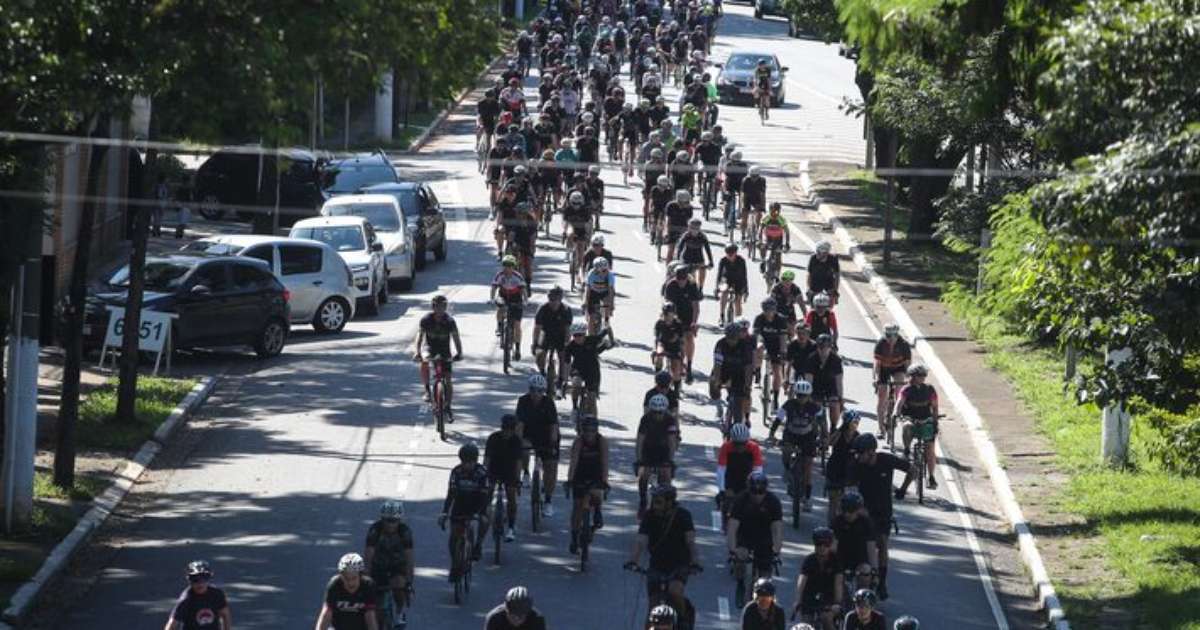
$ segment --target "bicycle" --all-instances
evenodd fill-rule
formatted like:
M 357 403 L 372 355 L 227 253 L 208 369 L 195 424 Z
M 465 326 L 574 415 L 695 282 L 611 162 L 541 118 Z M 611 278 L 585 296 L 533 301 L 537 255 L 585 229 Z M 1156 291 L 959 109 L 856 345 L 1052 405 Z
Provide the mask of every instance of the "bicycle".
M 535 533 L 539 532 L 541 524 L 543 500 L 542 487 L 542 471 L 541 458 L 536 451 L 532 451 L 533 467 L 533 471 L 531 476 L 530 491 L 531 513 L 531 531 Z
M 736 422 L 743 422 L 742 394 L 735 394 L 731 387 L 727 393 L 727 399 L 722 406 L 720 400 L 718 406 L 720 411 L 721 427 L 723 438 L 727 439 L 732 425 Z
M 895 453 L 895 417 L 893 416 L 897 389 L 896 384 L 890 376 L 885 386 L 887 387 L 887 401 L 884 410 L 884 417 L 880 419 L 880 427 L 881 437 L 885 437 L 889 450 Z
M 480 519 L 479 514 L 466 519 L 463 535 L 456 537 L 454 543 L 454 554 L 452 558 L 451 577 L 454 590 L 454 601 L 457 606 L 463 604 L 470 590 L 473 560 L 472 552 Z
M 664 603 L 670 604 L 668 588 L 673 575 L 647 567 L 643 567 L 627 562 L 625 569 L 645 576 L 646 580 L 648 599 L 648 605 L 647 612 Z M 695 608 L 691 601 L 684 596 L 685 611 L 679 617 L 676 628 L 680 630 L 693 630 L 695 626 Z M 703 572 L 703 568 L 696 564 L 692 564 L 687 569 L 688 575 L 694 575 Z
M 765 428 L 770 429 L 773 421 L 772 411 L 773 395 L 773 387 L 774 371 L 772 363 L 769 356 L 764 360 L 765 365 L 759 366 L 762 374 L 761 383 L 762 422 Z
M 508 304 L 503 301 L 497 301 L 496 306 L 503 309 L 500 322 L 501 332 L 501 345 L 503 353 L 503 370 L 505 374 L 509 374 L 511 366 L 511 358 L 515 336 L 514 327 L 520 325 L 520 319 L 516 316 L 516 311 L 520 308 L 520 304 Z
M 494 504 L 492 520 L 493 526 L 491 531 L 493 542 L 493 560 L 495 565 L 501 564 L 501 551 L 504 525 L 507 521 L 507 514 L 505 502 L 506 492 L 506 486 L 502 483 L 497 483 L 494 491 L 496 496 Z
M 380 606 L 380 618 L 385 621 L 380 626 L 381 630 L 404 630 L 407 626 L 407 620 L 404 615 L 404 611 L 415 592 L 412 585 L 408 584 L 405 590 L 405 602 L 398 604 L 395 599 L 392 589 L 388 586 L 378 587 Z M 391 620 L 391 624 L 387 624 L 386 620 Z
M 451 383 L 451 373 L 449 366 L 455 359 L 439 355 L 429 358 L 434 370 L 432 399 L 432 410 L 440 440 L 445 440 L 445 425 L 453 422 L 453 413 L 451 405 L 452 392 Z
M 706 221 L 710 220 L 710 212 L 715 203 L 714 186 L 713 177 L 706 169 L 700 173 L 700 181 L 701 201 L 704 219 Z
M 767 287 L 772 287 L 778 282 L 782 267 L 782 252 L 781 245 L 771 245 L 768 250 L 767 258 L 765 263 L 764 276 Z
M 590 485 L 583 491 L 588 498 L 585 503 L 585 507 L 580 522 L 580 529 L 578 533 L 578 541 L 580 560 L 580 572 L 586 572 L 589 558 L 589 553 L 590 545 L 593 539 L 595 530 L 595 519 L 594 512 L 600 508 L 593 503 L 590 495 L 592 488 Z
M 722 291 L 720 297 L 722 308 L 720 318 L 720 323 L 722 326 L 736 319 L 736 308 L 738 297 L 734 290 L 727 285 Z
M 756 104 L 761 125 L 765 126 L 766 120 L 769 119 L 769 114 L 770 100 L 771 98 L 769 90 L 756 89 L 755 92 Z
M 727 192 L 723 192 L 725 209 L 724 216 L 724 232 L 727 242 L 734 243 L 735 232 L 738 226 L 739 219 L 738 215 L 735 195 L 726 191 Z
M 933 442 L 936 436 L 935 418 L 929 418 L 922 420 L 917 420 L 907 417 L 901 417 L 901 420 L 906 420 L 912 423 L 912 439 L 915 444 L 913 449 L 912 466 L 916 476 L 916 492 L 919 505 L 923 504 L 927 470 L 926 453 L 926 445 Z
M 766 577 L 770 575 L 779 575 L 780 560 L 772 553 L 766 576 L 762 574 L 765 563 L 758 563 L 757 553 L 753 553 L 745 559 L 740 558 L 734 553 L 730 553 L 729 558 L 730 574 L 735 579 L 734 602 L 734 608 L 739 610 L 747 603 L 747 593 L 752 589 L 752 582 L 760 577 Z M 747 565 L 753 564 L 755 570 L 747 572 Z
M 542 348 L 546 355 L 543 374 L 547 382 L 547 391 L 546 395 L 553 400 L 560 398 L 561 388 L 558 387 L 558 371 L 559 365 L 558 350 Z
M 477 140 L 476 147 L 477 167 L 480 174 L 484 173 L 487 169 L 487 159 L 491 146 L 491 132 L 487 131 L 481 126 L 476 129 Z

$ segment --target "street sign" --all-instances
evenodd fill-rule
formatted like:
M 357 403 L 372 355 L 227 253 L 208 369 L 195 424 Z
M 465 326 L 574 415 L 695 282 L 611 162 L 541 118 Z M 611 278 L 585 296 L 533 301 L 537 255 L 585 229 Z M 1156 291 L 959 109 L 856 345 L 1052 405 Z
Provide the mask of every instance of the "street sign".
M 138 334 L 138 347 L 140 351 L 157 353 L 153 374 L 157 375 L 164 348 L 170 349 L 171 321 L 177 318 L 178 314 L 142 309 L 140 317 L 140 324 Z M 101 368 L 109 348 L 118 349 L 123 346 L 124 322 L 124 307 L 106 306 L 109 312 L 108 325 L 100 359 Z M 168 352 L 168 370 L 170 366 L 170 357 Z

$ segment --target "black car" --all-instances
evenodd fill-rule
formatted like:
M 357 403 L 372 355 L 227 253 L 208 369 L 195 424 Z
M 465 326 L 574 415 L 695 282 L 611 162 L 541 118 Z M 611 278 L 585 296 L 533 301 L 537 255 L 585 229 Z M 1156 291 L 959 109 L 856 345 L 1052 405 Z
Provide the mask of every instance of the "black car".
M 422 182 L 404 182 L 372 185 L 357 191 L 362 194 L 389 194 L 396 198 L 401 208 L 409 232 L 413 234 L 415 246 L 414 264 L 417 270 L 424 269 L 426 262 L 426 252 L 432 251 L 436 260 L 443 261 L 447 256 L 446 221 L 439 201 L 429 185 Z
M 324 200 L 320 188 L 320 159 L 316 154 L 302 149 L 266 150 L 254 145 L 230 147 L 213 154 L 197 170 L 192 184 L 193 198 L 201 215 L 211 220 L 232 216 L 241 221 L 253 221 L 256 216 L 269 217 L 275 206 L 276 174 L 279 168 L 284 168 L 278 182 L 279 192 L 280 226 L 289 226 L 299 219 L 316 215 Z
M 178 348 L 216 347 L 250 345 L 260 357 L 272 357 L 282 352 L 289 332 L 289 293 L 262 260 L 244 257 L 173 255 L 147 258 L 145 265 L 144 309 L 179 314 L 172 327 L 173 347 Z M 89 290 L 86 306 L 83 335 L 85 349 L 99 349 L 103 343 L 108 323 L 108 306 L 124 306 L 127 294 L 128 266 L 122 266 L 99 286 Z
M 782 106 L 786 97 L 786 83 L 785 76 L 788 68 L 780 64 L 779 60 L 774 54 L 766 52 L 757 52 L 739 51 L 731 54 L 727 61 L 715 65 L 721 69 L 716 81 L 720 101 L 723 103 L 744 100 L 753 101 L 754 77 L 757 65 L 760 60 L 765 60 L 771 70 L 772 107 Z
M 388 156 L 383 151 L 379 150 L 372 153 L 355 154 L 330 160 L 321 166 L 321 191 L 325 199 L 340 195 L 355 194 L 365 187 L 375 184 L 390 183 L 399 183 L 399 177 Z

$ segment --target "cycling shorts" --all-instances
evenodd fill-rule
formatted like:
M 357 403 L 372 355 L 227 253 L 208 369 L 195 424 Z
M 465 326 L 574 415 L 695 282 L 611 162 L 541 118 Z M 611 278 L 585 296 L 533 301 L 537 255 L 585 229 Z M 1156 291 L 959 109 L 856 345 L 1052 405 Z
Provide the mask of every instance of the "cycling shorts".
M 785 448 L 795 448 L 803 457 L 814 457 L 817 452 L 817 443 L 818 431 L 814 426 L 814 429 L 805 434 L 797 434 L 785 432 L 782 438 L 782 442 Z
M 662 344 L 662 354 L 667 358 L 673 360 L 682 359 L 683 353 L 682 342 L 670 344 Z
M 670 450 L 666 444 L 658 444 L 656 445 L 646 445 L 643 447 L 642 458 L 639 464 L 643 467 L 656 467 L 667 466 L 672 463 Z
M 601 293 L 594 291 L 589 291 L 586 305 L 586 309 L 590 311 L 601 306 L 605 305 L 611 296 L 610 292 Z
M 698 248 L 685 248 L 681 254 L 681 261 L 691 265 L 702 265 L 705 261 L 703 250 L 697 247 Z
M 893 381 L 897 375 L 904 375 L 906 371 L 906 367 L 900 366 L 902 367 L 891 367 L 881 368 L 879 371 L 879 377 L 876 383 L 882 387 L 889 382 Z M 899 388 L 897 386 L 897 394 Z

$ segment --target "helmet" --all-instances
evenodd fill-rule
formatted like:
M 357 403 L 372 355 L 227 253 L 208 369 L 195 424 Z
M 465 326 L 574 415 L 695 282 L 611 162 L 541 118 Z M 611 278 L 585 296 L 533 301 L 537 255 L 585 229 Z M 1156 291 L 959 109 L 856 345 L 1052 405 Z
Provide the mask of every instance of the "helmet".
M 804 380 L 797 380 L 792 387 L 792 393 L 797 396 L 808 396 L 812 394 L 813 390 L 812 384 L 808 381 Z
M 675 200 L 677 203 L 684 204 L 690 203 L 691 199 L 691 193 L 686 190 L 681 189 L 676 191 L 675 196 Z
M 789 630 L 815 630 L 811 624 L 805 623 L 798 623 L 791 626 Z
M 760 173 L 760 169 L 757 165 L 748 167 L 748 175 L 753 177 L 754 176 L 758 176 Z
M 515 586 L 508 591 L 505 597 L 505 607 L 507 611 L 514 614 L 523 615 L 528 614 L 532 607 L 532 599 L 526 587 L 522 586 Z
M 601 171 L 600 166 L 596 165 L 591 165 L 588 169 L 589 175 L 599 175 Z
M 572 205 L 576 205 L 576 206 L 584 204 L 585 200 L 584 195 L 579 191 L 575 191 L 570 194 L 568 198 L 568 202 Z
M 651 491 L 652 498 L 664 498 L 673 502 L 676 499 L 677 493 L 673 485 L 667 484 L 660 484 L 654 486 Z
M 546 149 L 542 154 L 542 160 L 553 160 L 554 156 L 554 153 L 552 149 Z
M 675 158 L 678 163 L 679 161 L 686 162 L 690 159 L 689 153 L 685 150 L 676 151 Z
M 765 492 L 769 484 L 767 476 L 761 472 L 753 472 L 748 479 L 748 488 L 752 491 L 763 491 Z
M 742 160 L 743 155 L 740 150 L 734 150 L 730 156 L 732 160 L 737 161 Z
M 877 597 L 874 591 L 870 589 L 858 589 L 853 596 L 853 600 L 856 606 L 862 605 L 872 609 L 876 608 L 877 602 Z
M 731 322 L 725 325 L 724 332 L 727 335 L 732 335 L 736 334 L 740 332 L 740 328 L 736 322 Z
M 661 160 L 664 158 L 664 152 L 660 148 L 656 148 L 651 150 L 650 156 L 652 159 Z
M 894 336 L 898 335 L 900 331 L 900 327 L 896 324 L 889 324 L 884 327 L 884 332 L 885 336 Z
M 665 119 L 660 122 L 660 127 L 664 129 L 670 129 L 673 125 L 672 121 L 668 119 Z
M 582 418 L 580 422 L 580 429 L 599 429 L 599 421 L 597 417 L 593 415 L 587 415 Z
M 695 228 L 699 229 L 702 225 L 702 221 L 698 218 L 693 218 L 689 220 L 689 227 Z
M 669 184 L 671 179 L 666 175 L 659 175 L 657 178 L 656 183 L 661 186 L 665 186 Z
M 515 267 L 517 264 L 517 260 L 515 256 L 511 255 L 505 255 L 502 260 L 502 265 L 506 267 Z
M 683 108 L 683 111 L 690 112 L 695 110 L 695 108 L 694 104 L 690 103 L 686 103 Z
M 852 491 L 848 491 L 841 497 L 840 504 L 841 510 L 845 513 L 854 512 L 863 506 L 863 498 L 858 492 Z
M 527 170 L 524 165 L 517 165 L 514 169 L 514 175 L 520 176 L 526 174 Z
M 736 423 L 731 427 L 729 435 L 732 442 L 737 443 L 746 443 L 750 437 L 750 432 L 749 427 L 742 423 Z
M 788 281 L 792 281 L 795 277 L 795 273 L 791 270 L 784 270 L 781 275 L 781 280 Z
M 736 254 L 738 251 L 738 247 L 735 243 L 731 243 L 726 246 L 724 251 L 728 254 Z
M 635 108 L 634 107 L 633 103 L 627 102 L 622 105 L 622 107 L 623 111 L 627 112 L 631 111 Z
M 772 297 L 768 297 L 761 302 L 761 307 L 764 311 L 777 309 L 778 305 L 777 301 Z
M 651 624 L 675 624 L 677 617 L 675 610 L 670 606 L 666 604 L 660 604 L 651 610 L 648 617 L 647 622 Z
M 831 544 L 834 540 L 834 533 L 832 529 L 823 526 L 815 528 L 812 532 L 812 539 L 814 546 L 825 544 Z
M 751 328 L 751 324 L 749 320 L 745 318 L 741 318 L 735 321 L 741 331 L 746 331 Z
M 655 394 L 649 401 L 648 407 L 651 412 L 662 413 L 666 412 L 669 407 L 669 401 L 667 397 L 661 394 Z
M 850 409 L 846 409 L 842 415 L 842 420 L 843 424 L 851 422 L 856 422 L 860 420 L 860 413 L 856 410 Z
M 358 554 L 353 552 L 345 554 L 339 559 L 337 569 L 339 573 L 348 572 L 352 572 L 361 574 L 365 568 L 365 560 Z
M 511 414 L 504 414 L 501 418 L 501 428 L 504 430 L 515 429 L 517 423 L 517 419 L 515 415 Z
M 656 385 L 663 386 L 670 384 L 672 380 L 672 375 L 665 370 L 659 370 L 655 375 L 655 381 Z
M 431 304 L 435 306 L 440 305 L 444 305 L 448 303 L 448 299 L 444 294 L 439 294 L 434 296 L 431 300 Z
M 816 251 L 822 253 L 827 253 L 831 251 L 831 244 L 825 240 L 821 240 L 816 243 Z
M 710 141 L 713 139 L 713 135 L 711 131 L 704 131 L 701 135 L 701 141 Z
M 597 234 L 592 237 L 591 242 L 592 246 L 605 246 L 605 240 L 604 236 L 600 234 Z
M 187 576 L 206 576 L 211 577 L 213 573 L 207 561 L 201 560 L 195 560 L 187 564 Z
M 770 577 L 762 577 L 755 581 L 753 591 L 756 596 L 769 596 L 774 597 L 776 593 L 776 588 Z
M 477 461 L 479 456 L 479 448 L 473 443 L 467 443 L 460 447 L 458 454 L 461 461 Z
M 402 519 L 405 515 L 405 511 L 403 503 L 398 500 L 391 499 L 384 501 L 380 508 L 380 518 L 387 520 L 397 520 Z
M 925 366 L 918 364 L 910 366 L 907 370 L 907 374 L 910 376 L 927 376 L 928 372 L 927 368 Z
M 676 278 L 682 279 L 687 277 L 689 273 L 690 269 L 690 265 L 686 263 L 678 262 L 673 265 L 673 272 Z
M 641 99 L 639 102 L 639 107 L 647 108 L 650 107 L 651 103 L 648 99 Z
M 571 327 L 571 332 L 572 336 L 579 335 L 584 335 L 587 331 L 587 327 L 585 323 L 581 322 L 574 322 Z
M 661 311 L 663 314 L 672 313 L 676 313 L 677 309 L 676 305 L 672 302 L 666 302 L 661 306 Z
M 564 296 L 564 291 L 562 287 L 556 285 L 549 290 L 547 295 L 551 299 L 560 299 Z
M 822 292 L 813 298 L 813 302 L 815 306 L 824 307 L 829 307 L 831 304 L 831 300 L 830 296 L 826 293 Z
M 855 437 L 851 445 L 851 450 L 858 452 L 867 452 L 876 450 L 878 447 L 878 442 L 875 436 L 871 433 L 861 433 Z
M 548 385 L 546 378 L 542 375 L 538 373 L 533 373 L 528 380 L 528 386 L 530 391 L 536 391 L 545 392 Z
M 606 271 L 609 267 L 609 261 L 603 257 L 599 257 L 593 260 L 592 267 L 593 269 L 599 271 Z
M 591 123 L 594 119 L 594 115 L 589 112 L 585 112 L 581 118 L 582 122 L 586 124 Z
M 509 80 L 508 85 L 514 87 L 519 86 L 520 82 L 515 78 L 513 78 Z
M 914 616 L 906 615 L 897 619 L 894 624 L 893 630 L 920 630 L 920 623 Z

